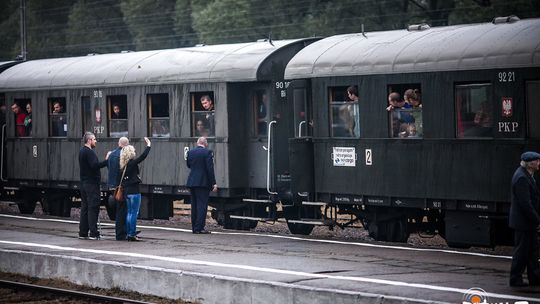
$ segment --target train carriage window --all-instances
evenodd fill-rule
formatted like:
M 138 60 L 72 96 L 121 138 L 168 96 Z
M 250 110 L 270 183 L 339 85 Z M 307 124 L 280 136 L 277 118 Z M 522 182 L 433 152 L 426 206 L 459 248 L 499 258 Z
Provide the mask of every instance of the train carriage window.
M 421 85 L 417 83 L 413 83 L 411 84 L 393 84 L 389 85 L 387 90 L 388 94 L 388 103 L 386 109 L 389 113 L 389 136 L 393 138 L 423 138 L 423 132 L 422 103 L 420 92 L 421 92 Z
M 48 103 L 50 111 L 49 114 L 49 135 L 53 137 L 67 137 L 67 126 L 66 103 L 66 97 L 54 97 L 52 98 L 48 98 Z
M 11 106 L 12 111 L 15 117 L 15 137 L 22 137 L 31 136 L 31 130 L 32 126 L 31 119 L 31 99 L 15 99 L 13 104 Z M 27 111 L 28 108 L 30 108 L 30 112 Z M 27 106 L 30 105 L 30 107 Z
M 360 138 L 359 108 L 358 107 L 358 90 L 356 86 L 341 86 L 337 87 L 329 87 L 330 120 L 331 137 L 351 137 Z M 357 95 L 350 94 L 352 89 Z
M 307 136 L 311 135 L 311 128 L 312 124 L 311 117 L 310 113 L 308 113 L 308 107 L 306 97 L 306 88 L 293 88 L 293 99 L 294 115 L 295 137 L 300 137 Z
M 148 105 L 149 133 L 151 137 L 170 137 L 170 129 L 169 106 L 169 97 L 167 93 L 160 93 L 156 94 L 148 94 L 147 97 L 148 101 Z
M 215 101 L 213 92 L 196 92 L 191 94 L 191 101 L 192 123 L 192 137 L 198 137 L 202 136 L 207 137 L 215 137 Z
M 267 136 L 267 131 L 269 112 L 269 99 L 268 94 L 266 90 L 259 90 L 255 92 L 252 100 L 253 108 L 254 134 L 257 136 Z
M 109 136 L 114 138 L 118 138 L 123 136 L 128 137 L 128 130 L 127 107 L 127 95 L 119 95 L 117 96 L 107 96 L 107 104 L 109 119 Z
M 493 123 L 494 111 L 492 103 L 491 92 L 492 88 L 490 83 L 484 83 L 480 84 L 473 84 L 455 85 L 455 92 L 456 118 L 456 138 L 481 137 L 493 137 Z

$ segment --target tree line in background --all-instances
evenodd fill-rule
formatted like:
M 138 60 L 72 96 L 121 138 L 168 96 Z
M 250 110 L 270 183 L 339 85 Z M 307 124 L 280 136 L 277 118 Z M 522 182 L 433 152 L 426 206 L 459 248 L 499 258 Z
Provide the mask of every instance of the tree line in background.
M 382 30 L 403 29 L 410 24 L 426 23 L 433 26 L 483 22 L 488 22 L 497 16 L 516 15 L 521 18 L 540 17 L 540 1 L 536 0 L 338 0 L 182 0 L 26 0 L 27 59 L 75 56 L 91 53 L 107 53 L 128 50 L 136 51 L 191 46 L 202 43 L 209 44 L 244 42 L 270 37 L 274 39 L 296 38 L 361 32 L 363 26 L 366 32 Z M 2 0 L 0 4 L 0 36 L 2 40 L 0 47 L 0 61 L 13 60 L 20 52 L 20 0 Z

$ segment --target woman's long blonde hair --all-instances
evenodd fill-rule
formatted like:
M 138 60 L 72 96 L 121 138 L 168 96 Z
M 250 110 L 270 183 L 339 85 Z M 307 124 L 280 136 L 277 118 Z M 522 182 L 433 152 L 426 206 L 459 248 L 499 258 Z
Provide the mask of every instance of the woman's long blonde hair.
M 132 145 L 128 145 L 124 147 L 123 146 L 120 156 L 120 169 L 123 169 L 131 159 L 135 158 L 136 152 L 135 154 L 135 149 Z

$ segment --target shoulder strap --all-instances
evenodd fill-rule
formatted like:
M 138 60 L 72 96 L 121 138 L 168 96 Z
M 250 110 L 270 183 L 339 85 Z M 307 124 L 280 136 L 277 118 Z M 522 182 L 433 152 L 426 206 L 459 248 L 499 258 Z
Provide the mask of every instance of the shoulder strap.
M 125 174 L 127 168 L 127 164 L 126 164 L 123 171 L 122 176 L 119 183 L 119 187 L 122 183 L 122 181 Z

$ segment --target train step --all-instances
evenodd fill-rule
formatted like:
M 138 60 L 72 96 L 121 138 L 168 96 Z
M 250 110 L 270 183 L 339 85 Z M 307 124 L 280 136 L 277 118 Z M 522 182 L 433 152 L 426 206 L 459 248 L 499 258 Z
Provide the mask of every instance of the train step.
M 304 219 L 301 219 L 297 220 L 287 220 L 288 223 L 299 224 L 303 224 L 321 226 L 333 226 L 334 224 L 335 223 L 331 220 L 322 220 Z
M 243 202 L 261 203 L 264 203 L 269 204 L 273 203 L 271 200 L 267 199 L 249 199 L 245 198 L 247 199 L 243 199 Z
M 238 219 L 247 220 L 264 222 L 271 221 L 276 221 L 276 219 L 274 218 L 266 218 L 254 217 L 235 215 L 230 215 L 229 217 L 234 219 Z

